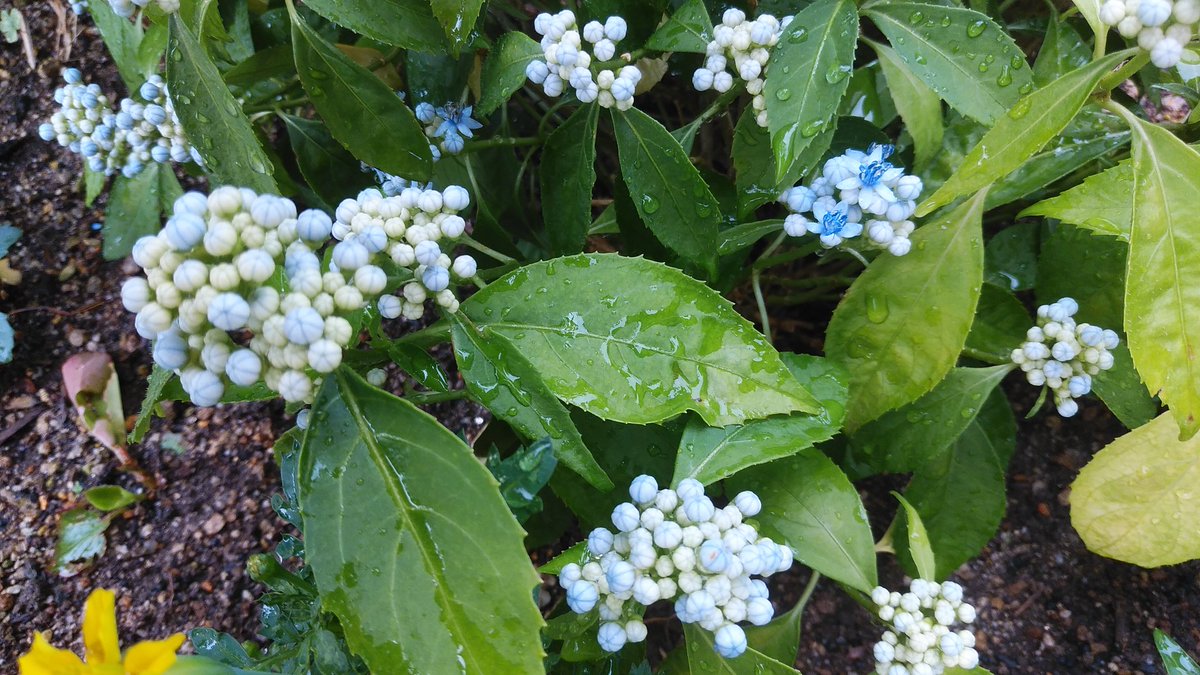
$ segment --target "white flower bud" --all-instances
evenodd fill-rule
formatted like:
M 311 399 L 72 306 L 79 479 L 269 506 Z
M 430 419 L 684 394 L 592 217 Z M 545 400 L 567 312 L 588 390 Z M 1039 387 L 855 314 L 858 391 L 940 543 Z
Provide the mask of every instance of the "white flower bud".
M 595 584 L 590 580 L 579 580 L 569 586 L 567 592 L 567 602 L 572 611 L 581 614 L 591 611 L 596 605 L 599 599 L 599 593 Z
M 697 555 L 697 560 L 701 568 L 711 573 L 720 573 L 725 571 L 729 564 L 729 555 L 725 549 L 723 543 L 718 540 L 710 540 L 702 543 Z
M 224 387 L 217 375 L 204 370 L 193 371 L 192 376 L 188 378 L 188 385 L 187 392 L 194 404 L 200 407 L 210 407 L 219 403 L 224 391 Z
M 614 622 L 607 622 L 600 625 L 597 635 L 597 640 L 601 648 L 607 652 L 615 652 L 620 651 L 627 641 L 627 635 L 623 626 Z
M 703 523 L 708 521 L 713 518 L 715 512 L 715 508 L 711 500 L 705 496 L 701 496 L 696 498 L 686 500 L 683 507 L 688 519 L 696 523 Z
M 217 295 L 208 306 L 207 316 L 210 322 L 218 328 L 228 331 L 237 330 L 244 327 L 250 316 L 250 308 L 246 300 L 236 293 L 226 292 Z
M 620 532 L 630 532 L 638 527 L 640 523 L 640 514 L 635 506 L 629 503 L 621 503 L 614 508 L 611 518 L 614 525 Z
M 308 345 L 320 339 L 324 331 L 325 322 L 317 311 L 308 307 L 303 307 L 288 311 L 285 317 L 283 330 L 289 342 L 299 345 Z
M 624 593 L 632 590 L 633 585 L 637 578 L 637 569 L 631 563 L 621 560 L 613 564 L 608 570 L 606 574 L 606 579 L 611 593 L 618 594 Z
M 653 501 L 656 497 L 659 489 L 657 482 L 652 476 L 646 475 L 639 475 L 632 480 L 629 489 L 629 494 L 634 503 L 640 505 L 646 505 Z
M 714 645 L 717 652 L 724 658 L 736 658 L 744 653 L 747 647 L 746 637 L 741 627 L 732 623 L 726 623 L 717 630 L 714 636 Z

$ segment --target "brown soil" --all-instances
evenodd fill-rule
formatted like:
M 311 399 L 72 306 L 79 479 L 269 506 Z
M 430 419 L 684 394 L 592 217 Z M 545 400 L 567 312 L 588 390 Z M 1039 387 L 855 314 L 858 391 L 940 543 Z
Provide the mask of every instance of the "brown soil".
M 121 84 L 94 30 L 81 21 L 65 62 L 52 10 L 42 3 L 24 8 L 39 63 L 32 73 L 17 44 L 0 52 L 0 218 L 26 230 L 9 260 L 25 277 L 19 285 L 0 287 L 0 310 L 11 314 L 18 336 L 14 364 L 0 367 L 0 466 L 6 477 L 0 489 L 0 663 L 9 664 L 28 646 L 32 630 L 46 631 L 54 643 L 78 648 L 79 611 L 89 590 L 99 587 L 115 589 L 120 597 L 120 625 L 126 642 L 207 625 L 245 639 L 253 638 L 258 619 L 253 600 L 261 589 L 243 574 L 247 556 L 271 548 L 284 526 L 268 506 L 279 479 L 268 453 L 274 438 L 291 423 L 278 404 L 240 405 L 205 411 L 177 404 L 132 453 L 164 485 L 156 498 L 134 507 L 108 529 L 108 549 L 94 566 L 71 578 L 58 577 L 52 570 L 55 527 L 61 512 L 77 504 L 79 491 L 102 483 L 138 487 L 108 451 L 81 432 L 61 388 L 60 365 L 67 356 L 80 350 L 107 351 L 115 361 L 128 413 L 136 413 L 150 366 L 145 347 L 118 301 L 120 281 L 133 271 L 128 263 L 103 261 L 94 224 L 103 210 L 84 207 L 79 182 L 81 166 L 72 155 L 37 138 L 36 126 L 50 115 L 60 67 L 77 66 L 109 91 L 121 91 Z M 998 535 L 981 556 L 957 574 L 981 612 L 977 628 L 985 665 L 995 673 L 1160 673 L 1150 636 L 1153 626 L 1169 631 L 1192 653 L 1200 651 L 1200 564 L 1146 571 L 1088 554 L 1070 526 L 1065 491 L 1081 465 L 1121 429 L 1094 400 L 1072 421 L 1044 415 L 1023 424 L 1009 482 L 1009 513 Z M 872 670 L 870 646 L 879 634 L 863 611 L 827 582 L 818 589 L 807 612 L 798 665 L 804 672 L 837 674 Z M 453 430 L 480 424 L 475 410 L 458 406 L 434 410 Z M 782 598 L 797 596 L 805 575 L 795 574 Z M 885 565 L 883 577 L 892 586 L 900 584 L 899 570 Z

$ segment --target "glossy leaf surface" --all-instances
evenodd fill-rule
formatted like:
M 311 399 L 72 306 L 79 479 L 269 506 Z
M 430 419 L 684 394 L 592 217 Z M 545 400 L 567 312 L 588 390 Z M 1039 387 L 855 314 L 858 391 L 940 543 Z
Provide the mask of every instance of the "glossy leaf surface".
M 540 174 L 543 219 L 552 249 L 560 255 L 582 252 L 592 218 L 591 198 L 595 181 L 596 137 L 600 106 L 582 106 L 563 124 L 552 132 L 546 142 Z
M 303 4 L 337 24 L 351 29 L 360 34 L 395 46 L 427 52 L 444 52 L 446 46 L 445 35 L 432 11 L 430 2 L 423 0 L 310 0 Z
M 512 94 L 521 88 L 526 82 L 525 70 L 529 62 L 542 57 L 543 53 L 539 43 L 523 33 L 509 32 L 501 36 L 492 47 L 484 64 L 481 78 L 482 96 L 475 109 L 480 116 L 486 116 L 504 104 Z

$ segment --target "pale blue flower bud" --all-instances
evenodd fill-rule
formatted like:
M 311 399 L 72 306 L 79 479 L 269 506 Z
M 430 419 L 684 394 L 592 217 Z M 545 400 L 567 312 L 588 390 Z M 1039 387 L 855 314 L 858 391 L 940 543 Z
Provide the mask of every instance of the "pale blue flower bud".
M 695 498 L 684 501 L 684 512 L 688 519 L 696 523 L 701 523 L 706 522 L 712 518 L 715 512 L 715 508 L 711 500 L 704 496 Z
M 654 500 L 657 495 L 658 487 L 657 481 L 651 476 L 647 475 L 639 475 L 633 479 L 630 485 L 629 492 L 631 498 L 635 503 L 640 505 L 649 503 Z
M 681 480 L 676 489 L 676 493 L 679 499 L 685 502 L 696 497 L 700 497 L 704 495 L 704 487 L 699 481 L 689 478 Z
M 431 291 L 439 292 L 448 288 L 450 279 L 449 271 L 441 267 L 434 266 L 426 268 L 422 275 L 422 284 Z
M 567 599 L 568 605 L 574 613 L 583 614 L 589 612 L 594 608 L 599 598 L 598 590 L 595 584 L 589 581 L 583 580 L 578 580 L 570 586 L 567 592 Z
M 225 371 L 231 382 L 240 386 L 250 386 L 256 383 L 261 375 L 262 363 L 258 355 L 248 349 L 238 349 L 231 354 L 225 365 Z
M 69 84 L 79 84 L 82 80 L 82 74 L 80 70 L 75 68 L 67 68 L 62 73 L 63 79 Z
M 291 343 L 301 345 L 308 345 L 320 339 L 324 331 L 324 321 L 319 312 L 311 307 L 303 307 L 290 310 L 285 316 L 284 323 L 284 334 Z
M 620 651 L 627 641 L 627 635 L 623 626 L 614 622 L 608 622 L 601 625 L 597 634 L 597 640 L 601 648 L 607 652 L 615 652 Z
M 724 544 L 718 540 L 708 540 L 703 543 L 700 548 L 697 556 L 698 562 L 703 569 L 711 573 L 720 573 L 725 571 L 729 564 L 729 555 L 726 550 Z
M 640 524 L 640 515 L 637 508 L 633 504 L 625 502 L 617 505 L 613 510 L 611 518 L 614 526 L 621 532 L 630 532 L 637 528 Z
M 743 630 L 737 624 L 727 623 L 718 629 L 714 636 L 714 647 L 719 655 L 726 659 L 736 658 L 744 653 L 747 647 L 747 641 Z

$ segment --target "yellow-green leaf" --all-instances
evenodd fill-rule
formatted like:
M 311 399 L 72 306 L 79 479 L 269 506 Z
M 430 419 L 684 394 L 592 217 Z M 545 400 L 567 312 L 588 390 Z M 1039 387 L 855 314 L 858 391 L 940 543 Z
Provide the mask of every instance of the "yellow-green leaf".
M 1200 487 L 1200 439 L 1179 440 L 1176 427 L 1166 413 L 1151 422 L 1121 437 L 1100 451 L 1080 473 L 1072 486 L 1070 499 L 1072 524 L 1090 550 L 1101 555 L 1145 567 L 1176 564 L 1200 557 Z
M 915 154 L 915 168 L 924 168 L 941 149 L 944 130 L 942 118 L 942 105 L 939 96 L 913 73 L 896 52 L 887 45 L 871 42 L 879 58 L 880 67 L 887 82 L 892 98 L 908 132 L 912 136 Z
M 1200 154 L 1164 129 L 1131 117 L 1135 186 L 1133 217 L 1127 263 L 1125 293 L 1125 328 L 1133 361 L 1152 395 L 1157 392 L 1179 423 L 1182 438 L 1191 438 L 1200 427 L 1200 365 L 1196 362 L 1200 341 L 1200 286 L 1194 282 L 1200 275 L 1200 214 L 1196 200 L 1200 190 Z

